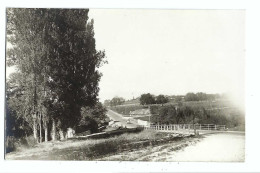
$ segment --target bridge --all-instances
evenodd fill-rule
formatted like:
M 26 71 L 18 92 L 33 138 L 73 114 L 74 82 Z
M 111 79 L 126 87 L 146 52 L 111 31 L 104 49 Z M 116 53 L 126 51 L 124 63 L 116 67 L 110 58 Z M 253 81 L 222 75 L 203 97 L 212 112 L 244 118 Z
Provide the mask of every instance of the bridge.
M 206 134 L 220 132 L 226 132 L 226 130 L 227 130 L 225 125 L 207 124 L 171 124 L 169 125 L 151 125 L 147 127 L 143 127 L 146 129 L 149 129 L 162 132 L 169 132 L 183 134 L 195 134 L 193 133 L 200 134 Z

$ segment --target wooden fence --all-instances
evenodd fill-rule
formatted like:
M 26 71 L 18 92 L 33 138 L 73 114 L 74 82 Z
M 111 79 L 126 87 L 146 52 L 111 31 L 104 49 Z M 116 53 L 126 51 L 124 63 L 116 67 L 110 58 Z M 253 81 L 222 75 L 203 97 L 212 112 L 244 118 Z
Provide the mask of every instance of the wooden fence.
M 171 124 L 169 125 L 151 125 L 147 127 L 143 127 L 146 129 L 150 129 L 162 131 L 172 131 L 189 130 L 195 130 L 193 129 L 200 130 L 215 131 L 219 131 L 227 129 L 225 125 L 207 124 L 175 124 Z

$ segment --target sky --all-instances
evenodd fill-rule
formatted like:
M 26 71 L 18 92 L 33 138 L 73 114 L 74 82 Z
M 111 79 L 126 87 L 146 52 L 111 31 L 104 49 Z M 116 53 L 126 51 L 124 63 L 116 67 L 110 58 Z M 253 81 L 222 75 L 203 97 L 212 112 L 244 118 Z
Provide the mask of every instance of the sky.
M 100 92 L 99 96 L 102 101 L 118 96 L 128 99 L 139 96 L 144 93 L 150 93 L 156 95 L 163 94 L 167 95 L 184 94 L 188 92 L 225 93 L 229 94 L 237 101 L 243 101 L 244 97 L 244 76 L 245 54 L 245 10 L 169 10 L 103 9 L 90 9 L 89 17 L 94 19 L 94 26 L 97 49 L 106 51 L 107 63 L 100 70 L 103 74 L 100 83 Z
M 126 99 L 136 98 L 144 93 L 171 95 L 185 94 L 189 92 L 223 93 L 227 93 L 237 102 L 244 103 L 244 82 L 245 50 L 245 10 L 177 10 L 111 9 L 90 9 L 89 18 L 94 20 L 94 27 L 97 50 L 105 50 L 108 63 L 99 69 L 103 74 L 99 85 L 100 89 L 99 98 L 102 102 L 107 99 L 111 99 L 116 96 L 122 97 Z M 13 68 L 7 68 L 7 76 L 15 70 Z

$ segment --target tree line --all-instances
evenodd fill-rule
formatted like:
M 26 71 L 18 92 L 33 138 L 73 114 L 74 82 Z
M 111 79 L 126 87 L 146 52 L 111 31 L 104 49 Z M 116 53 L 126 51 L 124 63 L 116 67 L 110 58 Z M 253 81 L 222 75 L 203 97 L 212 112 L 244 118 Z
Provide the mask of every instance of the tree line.
M 201 92 L 196 93 L 190 92 L 185 95 L 176 95 L 168 96 L 160 94 L 161 95 L 155 96 L 149 93 L 143 94 L 141 95 L 139 99 L 140 105 L 163 104 L 167 103 L 171 100 L 177 103 L 179 102 L 190 101 L 211 101 L 225 97 L 218 94 L 208 94 Z M 124 98 L 120 97 L 115 97 L 110 100 L 105 100 L 104 103 L 105 106 L 115 106 L 124 104 L 126 102 Z
M 145 94 L 142 94 L 140 98 L 140 104 L 142 105 L 157 104 L 164 104 L 168 102 L 169 100 L 166 96 L 162 95 L 154 96 L 149 93 Z
M 198 124 L 213 124 L 226 125 L 226 127 L 231 128 L 237 127 L 242 128 L 239 130 L 244 130 L 245 124 L 245 120 L 243 112 L 237 110 L 236 108 L 232 109 L 206 109 L 204 106 L 200 105 L 187 105 L 180 103 L 177 105 L 170 105 L 160 106 L 154 105 L 150 106 L 150 111 L 152 115 L 151 118 L 151 123 L 156 124 Z
M 164 104 L 169 102 L 170 100 L 170 99 L 177 103 L 179 102 L 188 101 L 211 101 L 224 97 L 219 94 L 208 94 L 201 92 L 196 93 L 190 92 L 185 95 L 176 95 L 168 96 L 160 94 L 161 95 L 155 96 L 149 93 L 145 94 L 142 94 L 140 98 L 140 103 L 141 105 L 158 104 Z
M 190 92 L 186 94 L 184 98 L 186 102 L 187 101 L 201 101 L 212 100 L 210 101 L 215 100 L 221 98 L 221 95 L 219 94 L 208 94 L 201 92 L 196 93 Z
M 33 134 L 34 138 L 39 142 L 57 139 L 58 136 L 62 140 L 66 135 L 67 128 L 74 128 L 90 119 L 97 122 L 97 126 L 102 126 L 105 122 L 97 119 L 101 116 L 104 121 L 105 110 L 99 102 L 97 97 L 99 92 L 99 82 L 102 75 L 98 70 L 105 62 L 105 52 L 96 50 L 94 34 L 94 21 L 88 18 L 89 9 L 35 9 L 9 8 L 7 11 L 7 40 L 12 46 L 7 49 L 7 66 L 16 66 L 17 72 L 13 73 L 7 81 L 6 90 L 6 117 L 7 135 L 14 135 L 15 132 L 19 136 Z

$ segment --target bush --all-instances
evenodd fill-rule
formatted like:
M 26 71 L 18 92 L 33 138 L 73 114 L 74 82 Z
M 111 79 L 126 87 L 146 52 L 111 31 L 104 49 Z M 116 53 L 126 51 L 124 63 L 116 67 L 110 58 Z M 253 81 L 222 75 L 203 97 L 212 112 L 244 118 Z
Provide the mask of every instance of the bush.
M 25 137 L 20 140 L 24 142 L 21 142 L 21 145 L 24 147 L 31 147 L 37 144 L 37 142 L 34 138 L 33 136 L 27 136 L 29 137 Z
M 13 152 L 11 151 L 16 151 L 22 148 L 26 148 L 31 147 L 37 144 L 37 142 L 34 138 L 33 136 L 25 137 L 18 139 L 13 136 L 7 136 L 6 141 L 6 153 Z
M 12 136 L 7 136 L 6 141 L 6 153 L 13 152 L 11 151 L 15 151 L 17 146 L 16 147 L 17 140 L 18 139 L 16 139 Z
M 159 106 L 157 105 L 151 105 L 150 107 L 150 111 L 152 115 L 157 114 L 159 114 Z

